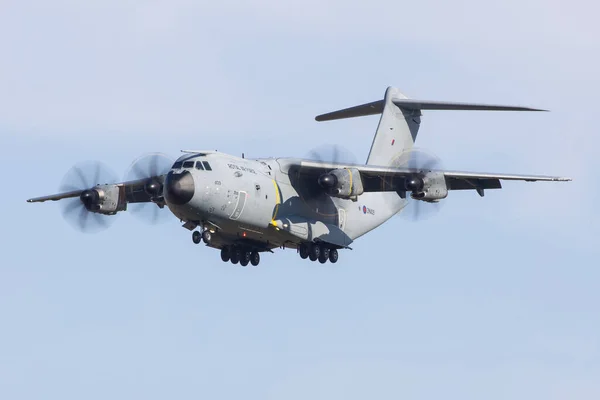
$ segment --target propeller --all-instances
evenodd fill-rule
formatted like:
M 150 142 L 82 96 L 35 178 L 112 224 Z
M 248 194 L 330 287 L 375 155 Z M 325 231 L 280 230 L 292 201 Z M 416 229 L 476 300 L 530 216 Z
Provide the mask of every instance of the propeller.
M 143 187 L 144 192 L 152 199 L 152 203 L 144 202 L 137 203 L 133 202 L 128 204 L 128 209 L 134 215 L 149 223 L 154 224 L 166 221 L 170 215 L 170 213 L 160 211 L 165 205 L 163 194 L 163 186 L 164 178 L 162 178 L 171 168 L 173 161 L 170 157 L 162 153 L 150 153 L 141 156 L 133 162 L 125 175 L 125 182 L 139 180 L 144 180 L 146 181 Z
M 424 176 L 426 172 L 443 169 L 440 159 L 432 153 L 423 149 L 414 147 L 395 156 L 388 165 L 388 167 L 414 170 L 415 172 L 404 180 L 403 184 L 405 191 L 400 192 L 401 197 L 405 198 L 406 204 L 404 208 L 397 215 L 407 218 L 412 221 L 418 221 L 426 219 L 439 212 L 442 202 L 428 202 L 416 199 L 411 196 L 412 192 L 417 192 L 423 189 L 424 185 Z M 391 178 L 386 176 L 383 180 L 383 186 L 392 185 Z
M 313 149 L 308 153 L 308 158 L 312 160 L 329 163 L 333 163 L 354 164 L 357 162 L 354 154 L 347 149 L 339 145 L 327 144 L 320 146 Z
M 81 191 L 79 197 L 64 200 L 60 202 L 61 205 L 63 218 L 76 229 L 85 233 L 93 233 L 101 231 L 107 228 L 114 220 L 114 216 L 99 214 L 92 211 L 99 209 L 100 196 L 100 192 L 94 187 L 98 185 L 116 183 L 116 175 L 105 164 L 95 161 L 88 161 L 76 164 L 65 175 L 59 188 L 60 192 Z
M 322 216 L 336 217 L 338 211 L 329 195 L 337 184 L 337 179 L 335 175 L 325 172 L 319 176 L 309 175 L 305 176 L 299 175 L 298 193 L 303 202 L 314 211 Z M 312 160 L 324 163 L 337 164 L 356 164 L 357 160 L 353 153 L 341 146 L 337 145 L 326 144 L 313 149 L 308 153 L 306 158 Z

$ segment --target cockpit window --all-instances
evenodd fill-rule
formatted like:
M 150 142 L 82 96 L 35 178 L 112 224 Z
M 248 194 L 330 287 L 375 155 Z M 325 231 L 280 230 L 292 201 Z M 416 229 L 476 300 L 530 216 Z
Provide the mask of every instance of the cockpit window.
M 196 169 L 200 170 L 204 170 L 204 168 L 201 161 L 197 161 L 196 164 Z
M 183 164 L 183 168 L 193 168 L 194 166 L 194 162 L 192 161 L 185 161 Z
M 212 169 L 210 165 L 207 161 L 203 161 L 202 164 L 203 162 L 204 167 L 207 171 L 211 171 Z
M 173 163 L 172 169 L 178 169 L 182 168 L 182 164 L 184 164 L 180 161 Z

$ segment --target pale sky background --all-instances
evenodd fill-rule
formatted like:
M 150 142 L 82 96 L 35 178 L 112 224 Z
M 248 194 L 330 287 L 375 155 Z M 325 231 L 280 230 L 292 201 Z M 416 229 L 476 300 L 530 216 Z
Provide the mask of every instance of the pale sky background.
M 496 2 L 466 1 L 253 1 L 0 1 L 0 165 L 4 178 L 1 214 L 0 319 L 0 398 L 5 399 L 387 399 L 600 399 L 600 299 L 598 190 L 598 102 L 600 61 L 599 7 L 595 2 L 530 0 Z M 78 234 L 62 219 L 58 203 L 26 204 L 26 198 L 55 192 L 68 169 L 79 160 L 101 159 L 122 177 L 132 161 L 145 152 L 160 151 L 177 158 L 180 148 L 212 149 L 249 156 L 305 156 L 313 147 L 340 142 L 361 160 L 366 159 L 378 116 L 317 124 L 315 114 L 380 99 L 389 84 L 415 98 L 527 105 L 550 109 L 551 113 L 425 112 L 417 144 L 440 156 L 447 168 L 477 171 L 566 175 L 575 179 L 570 183 L 509 183 L 480 199 L 475 193 L 451 193 L 438 215 L 418 224 L 398 217 L 354 243 L 354 251 L 342 251 L 337 265 L 309 263 L 288 250 L 265 256 L 257 269 L 222 263 L 216 250 L 194 245 L 176 219 L 152 227 L 123 212 L 109 230 L 95 235 Z

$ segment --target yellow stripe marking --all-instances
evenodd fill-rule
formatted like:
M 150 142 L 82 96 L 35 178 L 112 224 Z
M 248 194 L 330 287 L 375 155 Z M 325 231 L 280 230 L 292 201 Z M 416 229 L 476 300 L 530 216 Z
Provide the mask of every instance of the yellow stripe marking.
M 271 224 L 272 225 L 276 227 L 277 227 L 277 223 L 275 220 L 277 216 L 278 212 L 279 206 L 281 203 L 281 198 L 279 188 L 277 182 L 274 180 L 272 180 L 275 189 L 276 203 L 272 217 Z

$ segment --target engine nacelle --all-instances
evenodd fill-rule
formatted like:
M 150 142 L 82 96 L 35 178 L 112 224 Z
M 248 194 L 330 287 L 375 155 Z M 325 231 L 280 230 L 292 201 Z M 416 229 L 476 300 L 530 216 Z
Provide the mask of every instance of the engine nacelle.
M 352 168 L 345 168 L 343 169 L 335 169 L 326 174 L 321 175 L 319 178 L 319 184 L 326 189 L 328 194 L 335 197 L 356 201 L 358 196 L 364 193 L 362 182 L 358 169 Z
M 436 202 L 447 197 L 448 193 L 448 190 L 444 174 L 439 172 L 430 172 L 423 177 L 422 182 L 422 186 L 417 191 L 413 191 L 411 195 L 412 198 L 429 202 Z
M 98 185 L 91 189 L 86 190 L 81 193 L 80 199 L 88 211 L 103 214 L 115 214 L 116 212 L 126 210 L 125 194 L 123 189 L 124 188 L 118 185 Z

